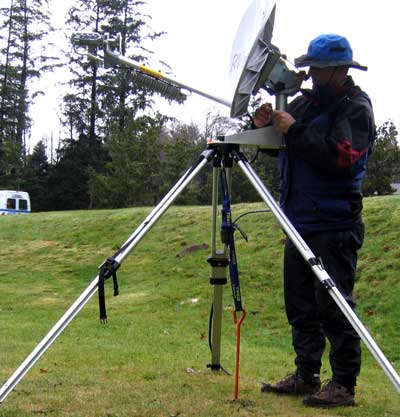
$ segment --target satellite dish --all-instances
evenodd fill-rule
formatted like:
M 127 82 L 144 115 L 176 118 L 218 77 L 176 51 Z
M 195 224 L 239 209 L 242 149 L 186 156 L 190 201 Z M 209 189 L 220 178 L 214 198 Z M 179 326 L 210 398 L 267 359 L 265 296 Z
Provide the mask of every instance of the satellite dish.
M 239 117 L 247 112 L 250 95 L 255 94 L 264 84 L 280 57 L 279 49 L 271 44 L 272 32 L 273 32 L 275 13 L 275 0 L 253 0 L 242 19 L 237 33 L 234 42 L 231 55 L 230 74 L 233 81 L 238 80 L 231 107 L 231 117 Z

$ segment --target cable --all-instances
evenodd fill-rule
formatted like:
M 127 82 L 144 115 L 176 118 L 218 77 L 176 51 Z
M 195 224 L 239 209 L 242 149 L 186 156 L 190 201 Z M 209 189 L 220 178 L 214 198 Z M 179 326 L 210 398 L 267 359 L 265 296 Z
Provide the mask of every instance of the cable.
M 211 305 L 209 321 L 209 330 L 208 337 L 209 347 L 211 354 L 213 351 L 211 337 L 212 328 L 213 316 L 213 302 Z M 220 363 L 219 366 L 219 367 L 226 375 L 231 376 L 232 376 L 232 373 L 231 373 L 224 368 Z
M 247 212 L 240 215 L 240 216 L 235 219 L 233 223 L 237 223 L 238 220 L 243 217 L 250 214 L 264 213 L 271 212 L 271 210 L 269 209 L 267 210 L 256 210 Z

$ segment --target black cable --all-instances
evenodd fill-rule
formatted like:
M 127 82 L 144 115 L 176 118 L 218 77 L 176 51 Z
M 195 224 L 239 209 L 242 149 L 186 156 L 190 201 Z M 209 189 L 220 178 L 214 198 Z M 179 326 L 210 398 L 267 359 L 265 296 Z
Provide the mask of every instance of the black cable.
M 238 220 L 243 217 L 250 214 L 264 213 L 271 212 L 271 210 L 269 209 L 267 210 L 256 210 L 247 212 L 242 214 L 234 220 L 234 223 L 237 223 Z
M 210 351 L 212 354 L 213 349 L 212 348 L 211 333 L 212 329 L 213 313 L 213 302 L 211 305 L 209 323 L 209 329 L 208 338 Z M 226 375 L 231 376 L 232 376 L 232 373 L 231 373 L 224 368 L 220 363 L 219 365 L 219 369 L 221 369 Z
M 212 348 L 211 333 L 212 329 L 213 313 L 213 302 L 211 305 L 209 320 L 209 326 L 208 339 L 210 352 L 212 352 Z

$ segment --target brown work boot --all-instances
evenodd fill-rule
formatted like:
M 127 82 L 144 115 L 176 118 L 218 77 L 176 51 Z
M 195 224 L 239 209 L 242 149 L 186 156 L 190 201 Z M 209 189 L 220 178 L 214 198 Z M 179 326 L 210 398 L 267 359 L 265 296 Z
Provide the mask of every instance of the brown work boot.
M 262 383 L 261 392 L 266 393 L 270 392 L 280 394 L 295 395 L 299 395 L 312 394 L 319 390 L 320 386 L 320 379 L 317 377 L 315 377 L 313 382 L 306 382 L 296 371 L 294 374 L 290 374 L 275 384 Z
M 331 380 L 323 387 L 317 392 L 313 394 L 306 397 L 303 401 L 304 404 L 309 406 L 327 408 L 343 406 L 355 406 L 354 395 L 354 388 L 348 388 L 335 382 L 336 381 Z

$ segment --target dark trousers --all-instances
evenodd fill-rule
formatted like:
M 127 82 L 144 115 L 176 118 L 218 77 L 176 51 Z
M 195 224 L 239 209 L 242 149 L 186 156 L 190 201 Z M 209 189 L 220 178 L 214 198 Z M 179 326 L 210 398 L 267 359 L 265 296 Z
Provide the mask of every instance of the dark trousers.
M 320 374 L 321 358 L 325 348 L 325 337 L 330 341 L 330 351 L 329 356 L 333 380 L 345 386 L 355 386 L 357 377 L 360 371 L 361 361 L 360 338 L 327 291 L 321 284 L 307 263 L 288 238 L 285 248 L 284 265 L 284 281 L 285 303 L 288 320 L 292 328 L 292 340 L 296 355 L 295 363 L 298 371 L 306 380 L 314 374 Z M 329 232 L 313 235 L 304 239 L 315 255 L 323 260 L 324 267 L 349 305 L 354 309 L 355 305 L 353 295 L 357 258 L 357 251 L 363 244 L 364 228 L 363 224 L 359 224 L 353 230 Z

